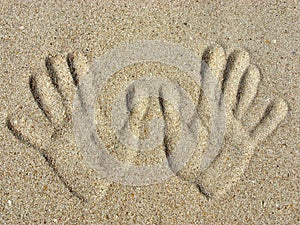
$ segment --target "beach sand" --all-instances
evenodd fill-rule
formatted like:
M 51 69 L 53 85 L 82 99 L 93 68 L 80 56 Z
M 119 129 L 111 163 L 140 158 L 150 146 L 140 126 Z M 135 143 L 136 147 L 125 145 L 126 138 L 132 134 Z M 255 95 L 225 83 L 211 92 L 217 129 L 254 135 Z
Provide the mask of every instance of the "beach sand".
M 299 50 L 299 6 L 296 1 L 225 1 L 176 1 L 172 2 L 152 1 L 106 1 L 70 2 L 32 1 L 20 2 L 2 1 L 0 7 L 0 66 L 1 70 L 0 83 L 1 87 L 0 100 L 0 150 L 0 218 L 1 224 L 295 224 L 299 223 L 299 148 L 300 101 Z M 249 53 L 251 65 L 255 65 L 260 73 L 258 90 L 254 106 L 242 120 L 250 126 L 262 116 L 267 106 L 275 99 L 282 99 L 286 107 L 280 115 L 281 121 L 275 131 L 258 143 L 251 157 L 240 175 L 233 172 L 229 176 L 240 178 L 217 197 L 207 198 L 193 183 L 188 170 L 161 183 L 136 187 L 106 180 L 98 179 L 94 172 L 77 153 L 68 154 L 66 149 L 75 149 L 76 145 L 70 125 L 62 128 L 58 132 L 55 144 L 49 130 L 53 129 L 35 102 L 30 89 L 30 77 L 46 73 L 44 60 L 58 54 L 81 53 L 73 57 L 77 71 L 83 70 L 94 60 L 118 45 L 126 43 L 132 43 L 145 40 L 158 40 L 177 44 L 188 49 L 201 57 L 205 49 L 216 44 L 224 49 L 227 55 L 238 49 Z M 147 63 L 127 67 L 113 75 L 99 99 L 99 108 L 103 107 L 97 117 L 105 120 L 99 126 L 99 136 L 105 140 L 106 145 L 115 146 L 116 140 L 112 138 L 109 120 L 105 121 L 106 116 L 112 107 L 113 98 L 135 77 L 170 77 L 191 91 L 196 90 L 192 82 L 185 81 L 185 74 L 178 69 L 158 63 Z M 21 141 L 11 132 L 15 116 L 19 118 L 30 117 L 41 125 L 49 126 L 44 138 L 42 133 L 45 129 L 27 128 L 28 135 L 39 135 L 36 146 Z M 136 164 L 157 162 L 163 156 L 162 152 L 137 157 L 126 149 L 118 153 L 118 147 L 112 147 L 113 155 Z M 51 114 L 52 109 L 59 114 L 63 107 L 57 103 L 44 114 L 52 119 L 52 124 L 60 123 L 59 118 Z M 153 100 L 150 114 L 159 114 L 159 103 Z M 171 129 L 176 133 L 177 125 L 171 121 Z M 228 138 L 233 140 L 238 133 L 232 132 Z M 217 174 L 224 172 L 221 167 L 217 167 Z M 52 92 L 46 90 L 46 95 L 53 97 Z M 233 163 L 239 164 L 239 160 L 233 159 Z M 80 58 L 77 65 L 76 57 Z M 137 135 L 142 130 L 137 129 Z M 86 56 L 88 64 L 84 62 Z

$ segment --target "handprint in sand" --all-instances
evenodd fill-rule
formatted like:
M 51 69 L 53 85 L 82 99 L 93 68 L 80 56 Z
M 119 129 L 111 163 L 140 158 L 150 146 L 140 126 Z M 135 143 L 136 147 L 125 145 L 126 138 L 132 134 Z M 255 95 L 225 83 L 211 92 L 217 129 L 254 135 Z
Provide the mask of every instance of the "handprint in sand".
M 218 46 L 214 46 L 207 49 L 203 55 L 203 65 L 201 70 L 202 86 L 209 85 L 210 75 L 216 76 L 218 82 L 212 90 L 211 97 L 201 94 L 199 99 L 198 110 L 199 116 L 206 125 L 208 133 L 212 131 L 211 126 L 212 122 L 211 109 L 218 115 L 224 115 L 224 130 L 221 134 L 219 130 L 213 131 L 220 135 L 224 135 L 223 143 L 211 143 L 212 148 L 208 148 L 203 151 L 197 150 L 193 157 L 185 167 L 176 174 L 181 178 L 187 180 L 197 185 L 200 191 L 208 197 L 216 197 L 221 195 L 228 191 L 230 187 L 236 183 L 245 170 L 258 144 L 269 136 L 286 116 L 288 111 L 287 103 L 281 99 L 274 99 L 269 106 L 260 106 L 266 108 L 263 116 L 255 126 L 249 127 L 242 122 L 242 118 L 248 115 L 245 113 L 252 107 L 254 102 L 261 77 L 259 70 L 256 66 L 250 64 L 249 54 L 244 51 L 235 51 L 226 58 L 226 54 L 222 47 Z M 213 147 L 217 144 L 221 144 L 219 150 Z
M 72 109 L 73 99 L 81 79 L 87 73 L 88 67 L 88 63 L 86 57 L 82 54 L 69 54 L 64 56 L 60 55 L 54 56 L 50 56 L 46 58 L 46 71 L 42 74 L 32 75 L 29 80 L 29 85 L 33 98 L 41 111 L 38 112 L 31 109 L 26 110 L 25 108 L 7 118 L 7 126 L 14 135 L 21 141 L 38 150 L 61 180 L 66 188 L 75 196 L 84 201 L 96 201 L 101 199 L 107 190 L 109 183 L 97 177 L 94 172 L 85 162 L 80 152 L 75 143 L 72 124 Z

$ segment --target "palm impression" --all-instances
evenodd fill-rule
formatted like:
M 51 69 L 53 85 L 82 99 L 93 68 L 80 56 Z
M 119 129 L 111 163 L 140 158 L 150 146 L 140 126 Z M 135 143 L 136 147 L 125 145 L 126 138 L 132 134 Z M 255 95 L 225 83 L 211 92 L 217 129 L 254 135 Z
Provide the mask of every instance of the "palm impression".
M 106 191 L 109 183 L 103 179 L 99 179 L 91 168 L 87 166 L 79 150 L 76 146 L 73 133 L 71 120 L 73 99 L 81 77 L 87 73 L 88 65 L 86 57 L 81 54 L 70 54 L 66 56 L 61 55 L 46 57 L 46 67 L 47 71 L 43 74 L 34 75 L 30 77 L 29 84 L 32 95 L 34 99 L 46 120 L 31 119 L 33 116 L 26 118 L 20 116 L 20 114 L 15 114 L 7 119 L 7 126 L 16 137 L 21 141 L 37 149 L 46 160 L 50 166 L 73 195 L 84 201 L 95 201 L 102 198 Z
M 219 46 L 214 46 L 207 49 L 202 58 L 205 65 L 201 72 L 204 86 L 209 80 L 205 73 L 210 73 L 217 77 L 218 83 L 212 91 L 212 97 L 217 104 L 213 105 L 209 104 L 206 98 L 201 94 L 199 100 L 199 108 L 200 116 L 207 125 L 209 131 L 212 118 L 209 114 L 210 109 L 225 116 L 224 138 L 219 151 L 205 152 L 201 156 L 193 157 L 185 168 L 176 174 L 181 178 L 196 184 L 200 191 L 208 197 L 219 196 L 225 193 L 239 178 L 244 172 L 251 158 L 258 143 L 264 140 L 275 130 L 278 125 L 285 117 L 288 111 L 288 107 L 285 101 L 281 99 L 276 99 L 266 107 L 260 106 L 266 109 L 264 115 L 260 118 L 258 123 L 253 126 L 249 127 L 243 124 L 242 119 L 253 106 L 261 76 L 259 70 L 256 66 L 250 64 L 249 53 L 242 51 L 234 51 L 227 59 L 223 48 Z
M 218 196 L 225 193 L 238 179 L 248 164 L 257 144 L 273 132 L 286 115 L 288 108 L 286 103 L 279 99 L 274 100 L 253 130 L 244 125 L 241 120 L 252 105 L 255 98 L 260 80 L 260 73 L 257 67 L 250 65 L 248 52 L 236 51 L 227 57 L 222 47 L 218 46 L 212 46 L 205 51 L 202 58 L 204 65 L 201 69 L 201 85 L 209 85 L 209 73 L 217 77 L 218 82 L 210 91 L 210 96 L 216 104 L 211 104 L 203 93 L 195 87 L 193 91 L 193 99 L 197 102 L 196 111 L 202 123 L 201 130 L 201 139 L 189 161 L 182 169 L 174 168 L 175 163 L 171 156 L 178 139 L 177 127 L 181 120 L 173 106 L 164 100 L 169 91 L 166 87 L 158 87 L 158 95 L 139 102 L 134 106 L 135 99 L 144 89 L 138 85 L 132 85 L 126 89 L 123 105 L 128 112 L 129 118 L 125 121 L 128 127 L 122 127 L 119 132 L 126 132 L 130 127 L 137 138 L 144 139 L 147 134 L 147 126 L 148 116 L 164 120 L 164 126 L 157 129 L 163 133 L 162 142 L 157 148 L 162 149 L 151 158 L 155 162 L 163 158 L 168 163 L 170 171 L 173 171 L 176 176 L 197 186 L 202 193 L 207 196 Z M 65 186 L 76 196 L 85 201 L 96 201 L 102 198 L 109 186 L 110 182 L 97 176 L 97 172 L 90 167 L 81 152 L 76 146 L 72 126 L 72 105 L 75 93 L 82 78 L 87 73 L 88 67 L 87 59 L 82 54 L 70 54 L 66 56 L 47 57 L 46 62 L 47 73 L 30 77 L 30 87 L 33 97 L 45 119 L 41 120 L 32 119 L 31 115 L 24 118 L 17 114 L 10 116 L 7 120 L 7 127 L 19 140 L 33 147 L 39 151 L 60 178 Z M 213 118 L 211 116 L 212 111 L 224 116 L 225 125 L 223 133 L 224 141 L 220 143 L 220 148 L 208 148 L 210 140 L 206 137 L 216 131 L 212 129 Z M 128 162 L 137 164 L 144 159 L 145 152 L 128 150 L 116 151 L 117 147 L 111 151 L 115 156 Z M 135 140 L 134 144 L 139 150 L 147 144 Z M 174 93 L 174 100 L 179 102 L 182 95 Z M 118 84 L 112 82 L 114 88 L 118 89 Z M 111 134 L 102 132 L 103 138 Z M 109 146 L 117 146 L 112 141 Z M 184 86 L 184 82 L 178 83 Z M 105 113 L 101 116 L 105 119 Z M 111 110 L 111 106 L 106 108 Z

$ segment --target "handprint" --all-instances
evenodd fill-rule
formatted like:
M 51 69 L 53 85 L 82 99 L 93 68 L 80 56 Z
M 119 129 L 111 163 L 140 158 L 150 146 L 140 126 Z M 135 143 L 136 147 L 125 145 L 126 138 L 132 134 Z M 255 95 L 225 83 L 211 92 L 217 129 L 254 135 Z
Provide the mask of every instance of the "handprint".
M 109 184 L 108 182 L 98 178 L 93 170 L 85 163 L 81 154 L 75 143 L 72 124 L 72 107 L 74 95 L 82 77 L 87 73 L 88 67 L 88 63 L 86 57 L 81 54 L 70 54 L 66 56 L 51 56 L 46 59 L 46 64 L 47 72 L 40 74 L 31 76 L 29 80 L 30 89 L 34 99 L 42 113 L 44 117 L 35 115 L 34 111 L 30 111 L 27 116 L 22 116 L 27 113 L 23 111 L 21 115 L 17 113 L 7 118 L 7 126 L 18 139 L 23 142 L 38 150 L 72 194 L 84 201 L 95 201 L 104 196 Z
M 241 120 L 252 105 L 254 99 L 256 95 L 259 82 L 261 77 L 258 68 L 249 64 L 249 56 L 247 52 L 239 51 L 235 51 L 229 56 L 227 62 L 225 53 L 222 47 L 215 46 L 208 49 L 203 56 L 203 61 L 208 66 L 202 67 L 202 81 L 205 86 L 208 81 L 208 76 L 212 75 L 217 77 L 218 82 L 217 86 L 213 89 L 215 98 L 214 100 L 217 104 L 210 104 L 208 100 L 202 95 L 200 98 L 198 111 L 209 130 L 211 123 L 210 110 L 214 110 L 218 113 L 223 112 L 225 116 L 225 125 L 224 140 L 218 152 L 210 152 L 204 151 L 203 155 L 192 159 L 187 166 L 177 173 L 178 176 L 185 180 L 195 183 L 203 194 L 207 196 L 219 196 L 225 193 L 239 178 L 244 172 L 252 156 L 257 145 L 271 134 L 285 117 L 288 111 L 288 107 L 285 101 L 281 99 L 275 99 L 267 108 L 264 115 L 254 129 L 249 128 L 244 125 Z

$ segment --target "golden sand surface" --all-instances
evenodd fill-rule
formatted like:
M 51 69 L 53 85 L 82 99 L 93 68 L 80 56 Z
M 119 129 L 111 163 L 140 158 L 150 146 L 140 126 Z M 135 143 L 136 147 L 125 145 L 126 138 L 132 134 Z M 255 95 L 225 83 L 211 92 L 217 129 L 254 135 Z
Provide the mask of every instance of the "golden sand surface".
M 0 2 L 0 109 L 0 224 L 299 224 L 299 173 L 300 125 L 299 7 L 296 1 L 94 1 L 5 1 Z M 210 155 L 204 150 L 194 153 L 191 159 L 183 169 L 176 171 L 172 160 L 167 161 L 175 174 L 164 181 L 141 186 L 135 186 L 97 177 L 97 169 L 89 165 L 76 144 L 72 122 L 72 105 L 76 91 L 95 60 L 120 45 L 135 43 L 147 40 L 153 40 L 175 44 L 189 50 L 204 60 L 225 84 L 221 91 L 224 97 L 226 123 L 225 140 L 221 153 Z M 127 66 L 112 75 L 97 98 L 97 134 L 114 157 L 121 161 L 137 165 L 151 164 L 166 160 L 165 156 L 178 140 L 180 131 L 180 116 L 172 104 L 161 100 L 171 92 L 171 101 L 179 102 L 179 96 L 168 87 L 158 87 L 159 96 L 144 99 L 131 108 L 137 94 L 145 92 L 153 88 L 150 83 L 145 86 L 136 84 L 126 89 L 133 80 L 140 78 L 167 78 L 188 92 L 192 100 L 197 102 L 200 90 L 195 81 L 179 68 L 158 62 L 147 62 Z M 121 107 L 130 108 L 128 123 L 137 137 L 144 140 L 150 134 L 146 124 L 153 118 L 165 120 L 169 131 L 165 133 L 164 144 L 156 146 L 153 151 L 137 152 L 120 143 L 112 128 L 115 118 L 110 114 L 119 95 Z M 209 108 L 203 100 L 196 110 L 205 121 L 210 121 Z M 203 149 L 207 147 L 206 125 L 196 149 Z M 205 155 L 211 164 L 202 171 L 199 162 Z M 159 49 L 154 55 L 164 51 Z

